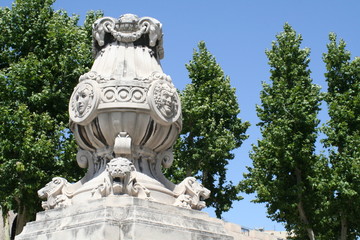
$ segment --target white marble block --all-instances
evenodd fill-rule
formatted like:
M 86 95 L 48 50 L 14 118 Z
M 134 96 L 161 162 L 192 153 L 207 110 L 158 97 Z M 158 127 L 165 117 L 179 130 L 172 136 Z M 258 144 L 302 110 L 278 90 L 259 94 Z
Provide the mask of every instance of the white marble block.
M 128 197 L 114 196 L 95 200 L 80 204 L 74 204 L 70 206 L 44 211 L 38 213 L 35 222 L 31 222 L 26 225 L 21 235 L 16 237 L 16 240 L 231 240 L 234 238 L 226 233 L 223 220 L 209 217 L 207 213 L 200 212 L 195 210 L 182 208 L 133 197 Z

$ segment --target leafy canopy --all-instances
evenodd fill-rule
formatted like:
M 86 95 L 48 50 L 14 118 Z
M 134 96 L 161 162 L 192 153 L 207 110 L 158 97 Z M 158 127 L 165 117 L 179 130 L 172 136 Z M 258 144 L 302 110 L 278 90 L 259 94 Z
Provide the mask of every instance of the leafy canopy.
M 183 132 L 174 148 L 175 156 L 174 167 L 168 170 L 168 175 L 174 180 L 178 182 L 182 180 L 187 176 L 195 176 L 202 181 L 203 185 L 211 191 L 211 196 L 207 201 L 208 205 L 214 207 L 217 217 L 221 217 L 221 213 L 227 211 L 231 208 L 232 201 L 242 199 L 238 195 L 239 191 L 238 187 L 231 182 L 226 180 L 226 168 L 230 160 L 234 159 L 233 150 L 241 146 L 242 142 L 248 137 L 244 134 L 249 126 L 248 122 L 242 122 L 238 115 L 240 112 L 235 93 L 235 89 L 231 87 L 229 77 L 225 76 L 223 71 L 215 59 L 207 49 L 204 42 L 198 43 L 198 51 L 194 50 L 193 59 L 186 66 L 192 83 L 187 85 L 185 89 L 181 94 L 183 119 Z
M 340 237 L 341 240 L 350 239 L 357 239 L 360 235 L 360 223 L 358 217 L 360 213 L 360 206 L 356 203 L 360 201 L 360 116 L 360 58 L 356 58 L 350 62 L 351 54 L 346 49 L 346 44 L 343 40 L 337 41 L 337 36 L 332 33 L 329 36 L 328 51 L 323 58 L 326 65 L 327 71 L 325 75 L 328 86 L 328 91 L 324 97 L 328 105 L 328 113 L 330 118 L 323 130 L 327 137 L 324 141 L 325 146 L 329 148 L 328 159 L 329 173 L 327 176 L 327 184 L 323 186 L 323 192 L 330 192 L 330 202 L 328 210 L 328 215 L 332 217 L 334 237 Z
M 276 36 L 276 41 L 272 43 L 272 48 L 266 52 L 271 70 L 270 83 L 264 82 L 260 97 L 261 105 L 256 107 L 260 123 L 262 138 L 254 147 L 250 155 L 253 161 L 253 167 L 248 167 L 248 173 L 244 174 L 244 179 L 241 184 L 243 190 L 247 193 L 256 193 L 255 202 L 266 203 L 267 211 L 270 218 L 279 222 L 284 222 L 288 231 L 293 230 L 300 240 L 312 235 L 312 228 L 314 223 L 313 214 L 316 209 L 317 204 L 314 200 L 317 193 L 312 187 L 311 178 L 317 175 L 318 158 L 314 153 L 318 123 L 317 114 L 320 109 L 320 88 L 312 83 L 309 67 L 309 49 L 300 49 L 302 37 L 295 32 L 289 24 L 284 24 L 284 31 Z
M 32 218 L 41 205 L 37 196 L 37 191 L 55 176 L 63 176 L 71 180 L 79 179 L 80 172 L 74 160 L 75 144 L 67 129 L 68 115 L 67 117 L 68 100 L 79 76 L 86 71 L 91 64 L 91 23 L 101 14 L 94 12 L 89 13 L 83 26 L 78 26 L 78 16 L 68 16 L 65 11 L 54 11 L 51 6 L 55 0 L 16 0 L 10 8 L 0 8 L 0 109 L 1 113 L 0 118 L 0 205 L 5 213 L 9 210 L 14 210 L 20 214 L 27 215 L 26 219 Z

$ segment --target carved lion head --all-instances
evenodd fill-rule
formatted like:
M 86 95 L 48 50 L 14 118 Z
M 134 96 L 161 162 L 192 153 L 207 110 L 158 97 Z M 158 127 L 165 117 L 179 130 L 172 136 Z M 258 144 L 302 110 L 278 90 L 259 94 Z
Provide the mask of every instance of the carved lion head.
M 62 189 L 67 182 L 67 180 L 63 178 L 59 177 L 54 177 L 53 179 L 42 188 L 38 191 L 38 195 L 41 199 L 45 199 L 51 197 L 49 196 L 54 196 L 60 194 Z
M 132 162 L 129 160 L 125 158 L 119 157 L 120 158 L 115 158 L 110 161 L 107 165 L 107 170 L 112 178 L 115 179 L 124 179 L 126 175 L 129 175 L 133 170 L 134 172 L 135 168 Z

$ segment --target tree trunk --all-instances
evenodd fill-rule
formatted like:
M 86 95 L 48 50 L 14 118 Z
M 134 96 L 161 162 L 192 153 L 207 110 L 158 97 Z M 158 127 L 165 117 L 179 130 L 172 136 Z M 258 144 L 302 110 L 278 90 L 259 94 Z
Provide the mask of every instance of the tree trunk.
M 308 236 L 310 240 L 315 240 L 314 232 L 313 231 L 311 227 L 309 227 L 309 222 L 306 216 L 303 206 L 302 201 L 300 201 L 297 206 L 298 208 L 299 213 L 301 221 L 306 225 L 306 229 Z
M 15 235 L 17 235 L 21 233 L 25 224 L 29 221 L 29 217 L 25 206 L 23 206 L 23 207 L 19 209 L 18 214 L 16 220 L 16 228 Z
M 341 233 L 340 240 L 346 240 L 347 238 L 348 224 L 347 219 L 345 214 L 341 211 Z
M 302 200 L 302 192 L 299 192 L 298 195 L 299 203 L 298 201 L 297 207 L 299 212 L 300 218 L 301 221 L 305 224 L 307 233 L 310 240 L 315 240 L 315 238 L 313 230 L 310 226 L 308 219 L 305 212 Z M 301 174 L 301 170 L 298 168 L 296 168 L 295 171 L 297 181 L 297 185 L 299 185 L 302 181 Z

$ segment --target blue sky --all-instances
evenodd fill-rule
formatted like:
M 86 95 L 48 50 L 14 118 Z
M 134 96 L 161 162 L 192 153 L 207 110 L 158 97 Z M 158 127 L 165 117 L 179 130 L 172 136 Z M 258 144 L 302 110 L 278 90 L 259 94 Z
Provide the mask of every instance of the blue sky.
M 235 150 L 235 158 L 228 167 L 228 178 L 234 182 L 240 181 L 246 166 L 252 165 L 249 153 L 251 146 L 261 137 L 259 129 L 256 125 L 259 121 L 256 115 L 255 105 L 260 103 L 259 95 L 262 81 L 268 81 L 270 75 L 266 57 L 264 51 L 269 48 L 277 33 L 281 32 L 283 26 L 286 21 L 299 33 L 303 36 L 303 46 L 311 49 L 311 57 L 310 67 L 314 83 L 319 84 L 326 91 L 326 84 L 324 80 L 325 65 L 322 61 L 322 55 L 326 50 L 329 32 L 334 32 L 347 42 L 348 50 L 352 51 L 352 56 L 360 56 L 360 46 L 359 19 L 360 1 L 356 0 L 228 0 L 219 1 L 191 0 L 176 1 L 154 0 L 150 1 L 140 0 L 134 1 L 98 0 L 57 0 L 54 5 L 54 9 L 64 9 L 70 14 L 77 14 L 81 16 L 81 24 L 88 10 L 103 10 L 106 16 L 117 17 L 126 13 L 134 13 L 140 17 L 149 16 L 158 19 L 163 25 L 165 57 L 162 61 L 163 71 L 171 76 L 176 87 L 182 89 L 190 82 L 185 65 L 191 60 L 194 49 L 199 41 L 204 40 L 209 51 L 216 57 L 217 61 L 222 67 L 226 75 L 230 76 L 232 85 L 236 91 L 241 110 L 239 117 L 250 122 L 252 125 L 247 132 L 250 136 L 239 149 Z M 243 194 L 244 200 L 234 203 L 233 209 L 223 215 L 223 219 L 251 228 L 263 227 L 268 230 L 284 230 L 283 226 L 267 218 L 264 205 L 249 202 L 254 197 Z M 10 6 L 12 1 L 0 0 L 0 6 Z M 324 110 L 320 115 L 323 122 L 328 118 Z M 213 210 L 208 209 L 209 215 L 214 216 Z

